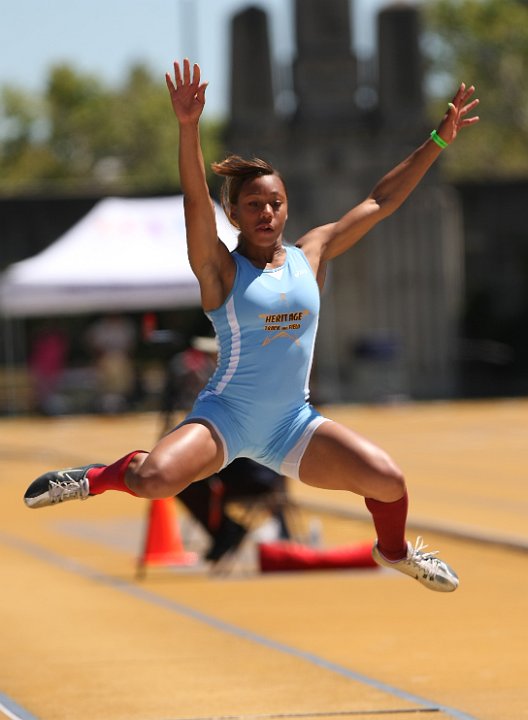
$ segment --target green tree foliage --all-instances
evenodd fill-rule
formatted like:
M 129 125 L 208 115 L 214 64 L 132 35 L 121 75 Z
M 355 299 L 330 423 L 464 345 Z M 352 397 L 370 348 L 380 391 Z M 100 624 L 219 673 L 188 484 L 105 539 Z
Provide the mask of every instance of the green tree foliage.
M 456 153 L 446 153 L 445 166 L 452 178 L 511 179 L 528 176 L 528 84 L 526 80 L 528 68 L 528 0 L 427 0 L 424 5 L 425 34 L 424 45 L 432 78 L 448 80 L 450 88 L 455 88 L 459 81 L 475 84 L 481 103 L 478 113 L 482 118 L 476 129 L 461 136 Z M 443 107 L 433 103 L 435 118 Z
M 179 186 L 177 163 L 177 124 L 173 116 L 164 80 L 154 80 L 144 66 L 136 66 L 131 69 L 123 86 L 117 89 L 106 88 L 98 78 L 77 72 L 68 65 L 59 65 L 50 71 L 47 87 L 42 96 L 36 96 L 14 87 L 3 87 L 0 96 L 0 193 L 35 191 L 48 193 L 105 192 L 156 192 L 177 190 Z M 221 144 L 221 125 L 204 122 L 202 129 L 207 164 L 218 157 Z

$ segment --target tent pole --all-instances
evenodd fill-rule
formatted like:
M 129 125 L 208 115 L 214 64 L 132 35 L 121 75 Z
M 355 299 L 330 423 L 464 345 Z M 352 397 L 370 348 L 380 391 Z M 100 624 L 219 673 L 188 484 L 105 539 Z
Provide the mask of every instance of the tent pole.
M 8 316 L 2 314 L 3 357 L 4 375 L 6 402 L 6 414 L 10 415 L 15 413 L 17 405 L 17 394 L 14 370 L 14 332 L 13 323 Z

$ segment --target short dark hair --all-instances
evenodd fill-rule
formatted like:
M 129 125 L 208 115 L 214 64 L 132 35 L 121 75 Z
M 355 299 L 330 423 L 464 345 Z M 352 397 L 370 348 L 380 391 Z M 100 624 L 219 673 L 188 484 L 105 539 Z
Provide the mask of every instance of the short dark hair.
M 238 155 L 233 154 L 226 157 L 223 161 L 212 163 L 211 167 L 214 173 L 224 177 L 222 185 L 220 198 L 222 207 L 229 221 L 234 224 L 231 218 L 231 210 L 232 206 L 237 204 L 241 189 L 246 182 L 258 177 L 265 175 L 273 175 L 279 178 L 286 189 L 283 177 L 271 164 L 262 159 L 254 157 L 251 160 L 245 159 Z

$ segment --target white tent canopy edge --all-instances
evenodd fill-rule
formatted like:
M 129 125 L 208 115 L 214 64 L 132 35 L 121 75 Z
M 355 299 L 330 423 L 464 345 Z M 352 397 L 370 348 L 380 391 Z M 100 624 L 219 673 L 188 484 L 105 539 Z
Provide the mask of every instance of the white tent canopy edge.
M 186 247 L 183 195 L 159 198 L 104 198 L 74 226 L 47 248 L 35 256 L 11 265 L 0 277 L 0 314 L 7 318 L 78 314 L 98 312 L 155 310 L 200 306 L 199 286 L 189 264 Z M 219 205 L 214 202 L 219 236 L 231 250 L 237 245 L 236 230 L 229 223 Z

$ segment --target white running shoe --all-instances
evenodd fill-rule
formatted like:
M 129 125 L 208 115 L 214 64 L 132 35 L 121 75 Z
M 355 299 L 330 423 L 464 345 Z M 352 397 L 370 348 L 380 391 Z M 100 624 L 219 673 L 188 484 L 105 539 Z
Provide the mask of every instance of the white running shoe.
M 88 470 L 95 467 L 105 467 L 101 464 L 91 464 L 80 467 L 47 472 L 35 480 L 28 488 L 24 496 L 25 504 L 31 508 L 38 508 L 52 505 L 66 501 L 78 499 L 85 500 L 89 495 L 89 481 L 87 477 Z
M 440 592 L 451 592 L 457 589 L 459 582 L 458 576 L 449 565 L 436 556 L 438 551 L 423 552 L 428 547 L 424 543 L 422 537 L 418 536 L 415 548 L 409 541 L 407 544 L 408 548 L 406 557 L 399 561 L 394 562 L 386 559 L 380 552 L 375 542 L 372 552 L 373 558 L 379 565 L 399 571 L 414 578 L 429 589 Z

